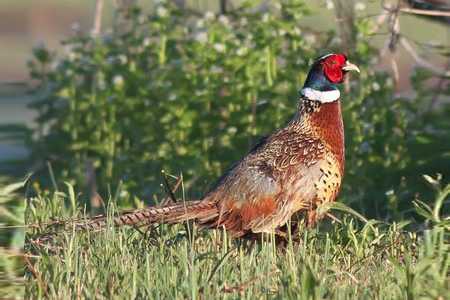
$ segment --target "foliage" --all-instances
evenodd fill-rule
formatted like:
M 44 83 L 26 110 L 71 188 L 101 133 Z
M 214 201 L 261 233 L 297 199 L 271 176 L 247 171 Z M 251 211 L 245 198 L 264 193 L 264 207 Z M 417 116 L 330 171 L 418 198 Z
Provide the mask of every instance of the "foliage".
M 352 216 L 347 215 L 342 218 L 342 223 L 333 225 L 322 223 L 315 230 L 305 230 L 303 226 L 297 235 L 291 237 L 285 249 L 276 248 L 273 235 L 267 235 L 259 245 L 236 239 L 230 240 L 223 231 L 215 230 L 199 230 L 193 225 L 158 226 L 150 230 L 108 227 L 105 232 L 89 232 L 64 235 L 51 241 L 50 249 L 37 244 L 28 244 L 25 252 L 31 256 L 25 272 L 26 286 L 25 298 L 105 298 L 109 299 L 138 298 L 147 299 L 218 298 L 283 298 L 322 299 L 326 298 L 355 299 L 379 298 L 400 299 L 429 298 L 438 299 L 448 292 L 449 253 L 450 249 L 445 237 L 445 228 L 432 225 L 419 234 L 404 231 L 405 222 L 388 224 L 371 220 L 359 224 Z M 76 197 L 72 186 L 68 185 L 67 192 L 58 191 L 48 196 L 39 196 L 30 199 L 26 215 L 30 223 L 75 215 L 78 211 L 65 210 L 63 203 L 81 201 Z M 27 233 L 28 243 L 42 231 L 38 228 Z M 112 203 L 108 209 L 108 214 L 113 214 L 116 208 Z M 120 192 L 116 197 L 120 201 Z
M 30 64 L 32 76 L 37 82 L 32 92 L 37 97 L 31 106 L 39 112 L 37 137 L 30 146 L 33 151 L 33 161 L 50 161 L 60 182 L 66 181 L 76 184 L 84 191 L 93 179 L 87 176 L 88 165 L 92 162 L 101 196 L 106 196 L 111 189 L 106 183 L 122 183 L 125 191 L 144 199 L 163 192 L 159 187 L 161 169 L 176 174 L 183 172 L 190 199 L 201 196 L 227 167 L 241 158 L 260 137 L 285 124 L 295 112 L 298 104 L 296 99 L 308 69 L 309 60 L 321 54 L 341 50 L 334 32 L 320 33 L 297 25 L 297 20 L 310 13 L 300 0 L 287 0 L 260 7 L 253 1 L 244 1 L 243 6 L 227 15 L 218 16 L 210 12 L 200 18 L 165 2 L 158 3 L 151 14 L 145 16 L 137 6 L 119 12 L 113 31 L 100 39 L 77 32 L 63 43 L 69 52 L 59 61 L 53 53 L 42 47 L 34 48 L 35 61 Z M 410 198 L 417 189 L 416 182 L 423 173 L 443 172 L 447 179 L 450 171 L 441 167 L 450 164 L 448 130 L 450 125 L 440 112 L 423 112 L 431 95 L 424 83 L 429 77 L 419 70 L 413 81 L 419 91 L 417 100 L 398 97 L 394 92 L 391 78 L 386 74 L 373 71 L 377 53 L 368 41 L 372 31 L 371 21 L 363 20 L 355 25 L 356 48 L 349 50 L 348 56 L 361 67 L 362 73 L 359 78 L 353 77 L 342 99 L 346 130 L 346 173 L 341 198 L 369 217 L 403 219 L 402 213 L 411 207 Z M 35 178 L 45 185 L 46 171 Z M 427 123 L 430 117 L 437 121 Z
M 2 297 L 6 298 L 23 294 L 24 281 L 23 280 L 23 250 L 25 234 L 23 197 L 19 192 L 25 182 L 20 182 L 12 184 L 6 184 L 0 179 L 0 227 L 1 231 L 0 238 L 0 288 L 2 291 Z M 6 225 L 10 224 L 14 226 Z

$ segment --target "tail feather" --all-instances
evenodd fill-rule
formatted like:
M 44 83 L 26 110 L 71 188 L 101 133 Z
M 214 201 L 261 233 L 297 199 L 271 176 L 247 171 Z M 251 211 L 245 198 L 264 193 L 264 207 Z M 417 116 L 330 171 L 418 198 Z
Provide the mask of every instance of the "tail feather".
M 168 224 L 173 224 L 192 219 L 209 219 L 218 215 L 218 210 L 216 204 L 202 200 L 197 200 L 195 201 L 180 202 L 157 207 L 150 207 L 138 210 L 128 211 L 122 212 L 114 215 L 112 220 L 115 226 L 120 226 L 137 224 L 142 223 L 150 224 L 160 222 Z M 66 220 L 62 222 L 53 222 L 48 224 L 50 225 L 71 223 L 69 227 L 65 230 L 66 232 L 79 231 L 98 231 L 107 227 L 108 216 L 105 214 L 84 218 L 79 218 Z M 41 241 L 54 237 L 59 234 L 51 234 L 40 238 Z

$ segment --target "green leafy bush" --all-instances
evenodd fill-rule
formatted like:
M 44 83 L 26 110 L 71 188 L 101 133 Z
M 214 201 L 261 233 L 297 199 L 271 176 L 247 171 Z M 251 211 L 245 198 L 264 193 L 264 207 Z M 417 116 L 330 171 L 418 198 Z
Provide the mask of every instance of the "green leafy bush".
M 322 33 L 298 26 L 298 20 L 310 13 L 300 0 L 286 0 L 263 7 L 256 6 L 253 1 L 245 1 L 242 7 L 225 16 L 211 13 L 198 17 L 167 3 L 159 3 L 149 15 L 144 15 L 138 7 L 132 7 L 118 13 L 114 28 L 100 39 L 76 32 L 64 42 L 68 52 L 61 60 L 43 46 L 34 50 L 35 60 L 30 64 L 32 76 L 37 83 L 32 91 L 36 98 L 31 106 L 39 112 L 34 142 L 30 144 L 33 160 L 43 162 L 49 159 L 59 181 L 69 181 L 84 189 L 88 184 L 87 166 L 92 163 L 100 193 L 107 196 L 108 184 L 122 182 L 123 190 L 146 199 L 163 191 L 159 188 L 161 169 L 174 174 L 183 172 L 189 198 L 199 197 L 229 165 L 241 158 L 260 137 L 285 124 L 295 112 L 298 105 L 298 92 L 304 81 L 310 60 L 325 52 L 341 51 L 335 32 Z M 386 74 L 374 71 L 377 52 L 370 44 L 371 22 L 364 20 L 354 26 L 356 46 L 348 55 L 362 70 L 361 77 L 353 76 L 342 98 L 346 130 L 346 174 L 341 198 L 351 204 L 368 217 L 385 217 L 402 218 L 402 213 L 410 208 L 420 174 L 442 172 L 447 179 L 449 174 L 448 132 L 449 124 L 441 112 L 424 112 L 430 93 L 425 92 L 423 71 L 414 78 L 415 87 L 420 88 L 417 99 L 400 98 L 395 95 L 390 77 Z M 42 172 L 35 177 L 42 183 L 48 174 Z M 431 115 L 433 122 L 427 123 Z

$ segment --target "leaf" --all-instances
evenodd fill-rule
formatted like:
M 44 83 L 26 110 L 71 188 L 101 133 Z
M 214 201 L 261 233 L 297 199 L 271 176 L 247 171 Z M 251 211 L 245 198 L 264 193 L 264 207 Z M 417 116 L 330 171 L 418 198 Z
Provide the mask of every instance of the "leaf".
M 209 284 L 214 276 L 221 266 L 225 265 L 224 264 L 231 255 L 237 248 L 239 246 L 236 246 L 231 249 L 223 256 L 219 262 L 214 268 L 211 272 L 211 273 L 207 282 Z
M 72 208 L 72 209 L 75 213 L 77 205 L 76 204 L 76 199 L 74 190 L 73 186 L 69 183 L 68 182 L 64 182 L 66 185 L 68 189 L 69 194 L 69 198 Z
M 338 210 L 349 213 L 349 214 L 353 215 L 361 220 L 366 223 L 370 222 L 363 216 L 359 213 L 354 210 L 350 207 L 340 202 L 330 202 L 318 208 L 318 214 L 320 215 L 330 209 Z

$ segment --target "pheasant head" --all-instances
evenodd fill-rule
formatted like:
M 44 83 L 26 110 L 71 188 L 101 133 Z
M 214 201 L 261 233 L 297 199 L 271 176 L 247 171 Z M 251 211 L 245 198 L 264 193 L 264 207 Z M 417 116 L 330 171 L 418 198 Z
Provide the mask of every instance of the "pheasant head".
M 319 57 L 313 64 L 305 82 L 303 89 L 301 91 L 302 96 L 310 100 L 316 100 L 325 103 L 333 102 L 339 99 L 340 93 L 336 85 L 336 84 L 344 82 L 349 71 L 355 71 L 360 72 L 359 68 L 350 62 L 344 54 L 337 53 L 335 54 L 330 54 Z

